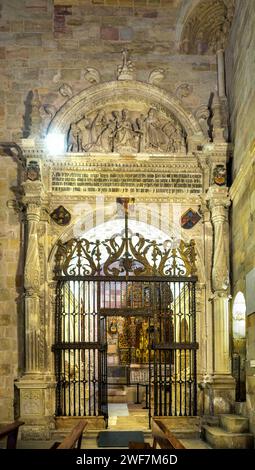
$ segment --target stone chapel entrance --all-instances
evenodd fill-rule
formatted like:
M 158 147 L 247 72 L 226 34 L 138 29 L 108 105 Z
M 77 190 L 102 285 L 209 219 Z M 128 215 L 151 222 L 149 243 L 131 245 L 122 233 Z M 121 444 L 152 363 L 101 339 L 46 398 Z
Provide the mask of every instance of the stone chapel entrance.
M 116 369 L 126 370 L 129 383 L 144 384 L 139 389 L 144 391 L 147 385 L 149 415 L 175 416 L 201 414 L 230 413 L 235 397 L 235 383 L 231 374 L 229 335 L 229 300 L 228 211 L 230 200 L 226 183 L 226 166 L 229 145 L 223 139 L 217 96 L 213 105 L 213 141 L 209 141 L 203 114 L 193 115 L 173 93 L 168 93 L 154 84 L 118 74 L 117 80 L 93 84 L 68 98 L 48 124 L 46 137 L 23 139 L 22 148 L 27 161 L 27 179 L 23 184 L 27 223 L 27 246 L 24 274 L 25 300 L 25 374 L 15 384 L 19 392 L 21 419 L 27 423 L 23 430 L 24 435 L 50 438 L 53 421 L 57 428 L 67 421 L 55 417 L 87 416 L 93 429 L 103 429 L 108 413 L 109 389 L 116 376 Z M 116 200 L 118 199 L 135 198 L 134 225 L 124 217 L 117 228 Z M 105 225 L 114 219 L 112 226 L 115 232 L 106 233 Z M 96 228 L 103 223 L 103 234 L 97 239 Z M 146 226 L 157 228 L 160 233 L 146 233 Z M 95 231 L 88 236 L 88 228 Z M 37 120 L 36 103 L 33 107 Z M 103 206 L 104 220 L 100 219 Z
M 117 335 L 116 346 L 115 371 L 125 366 L 126 374 L 126 385 L 142 385 L 146 387 L 149 417 L 154 416 L 192 416 L 197 414 L 197 404 L 196 351 L 199 345 L 196 341 L 195 275 L 195 254 L 194 241 L 187 244 L 183 242 L 176 248 L 169 239 L 162 243 L 144 238 L 142 234 L 133 234 L 128 227 L 128 213 L 126 209 L 123 232 L 109 239 L 90 241 L 86 239 L 72 239 L 58 246 L 55 269 L 56 289 L 56 331 L 53 349 L 55 354 L 56 390 L 56 416 L 103 416 L 108 420 L 108 395 L 107 391 L 109 382 L 107 356 L 109 333 Z

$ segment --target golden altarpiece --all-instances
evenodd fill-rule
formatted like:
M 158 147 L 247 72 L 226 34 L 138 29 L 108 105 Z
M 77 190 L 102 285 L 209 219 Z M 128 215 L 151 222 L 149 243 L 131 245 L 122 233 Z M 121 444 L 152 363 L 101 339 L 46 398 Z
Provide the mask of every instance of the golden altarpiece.
M 110 82 L 99 82 L 95 79 L 89 88 L 67 98 L 42 129 L 39 98 L 35 90 L 32 106 L 31 136 L 21 142 L 26 161 L 26 178 L 23 184 L 22 201 L 26 209 L 27 236 L 25 270 L 25 372 L 16 383 L 20 398 L 20 416 L 25 422 L 23 433 L 25 438 L 49 438 L 57 419 L 86 414 L 94 428 L 104 427 L 107 413 L 107 368 L 130 364 L 133 377 L 143 369 L 149 371 L 144 376 L 150 389 L 150 414 L 202 414 L 228 412 L 234 401 L 234 382 L 231 375 L 229 343 L 229 305 L 228 210 L 230 203 L 226 181 L 226 167 L 230 145 L 225 142 L 222 106 L 218 96 L 214 97 L 212 110 L 200 110 L 195 117 L 177 97 L 156 85 L 152 74 L 147 82 L 135 80 L 131 62 L 124 56 L 116 79 Z M 189 406 L 173 408 L 171 403 L 187 392 Z M 129 200 L 133 207 L 128 210 L 125 202 Z M 47 151 L 47 142 L 55 145 Z M 164 381 L 164 393 L 159 387 Z

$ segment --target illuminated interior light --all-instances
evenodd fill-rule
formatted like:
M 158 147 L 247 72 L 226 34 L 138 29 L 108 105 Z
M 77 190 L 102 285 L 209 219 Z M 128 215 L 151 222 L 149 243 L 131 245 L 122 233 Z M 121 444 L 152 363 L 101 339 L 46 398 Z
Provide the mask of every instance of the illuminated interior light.
M 50 155 L 59 155 L 64 153 L 65 151 L 65 137 L 63 134 L 59 133 L 49 133 L 46 137 L 46 146 L 48 151 Z

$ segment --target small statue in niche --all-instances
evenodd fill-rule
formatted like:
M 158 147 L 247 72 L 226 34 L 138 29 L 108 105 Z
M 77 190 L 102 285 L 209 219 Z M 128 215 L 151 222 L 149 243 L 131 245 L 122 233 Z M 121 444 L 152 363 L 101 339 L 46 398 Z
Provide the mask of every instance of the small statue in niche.
M 29 161 L 27 168 L 27 177 L 30 181 L 34 181 L 42 179 L 41 178 L 40 169 L 39 165 L 37 161 L 31 161 L 33 160 Z
M 213 184 L 215 184 L 219 186 L 222 186 L 226 184 L 226 176 L 227 178 L 226 170 L 225 166 L 223 164 L 219 164 L 218 166 L 217 164 L 213 171 Z

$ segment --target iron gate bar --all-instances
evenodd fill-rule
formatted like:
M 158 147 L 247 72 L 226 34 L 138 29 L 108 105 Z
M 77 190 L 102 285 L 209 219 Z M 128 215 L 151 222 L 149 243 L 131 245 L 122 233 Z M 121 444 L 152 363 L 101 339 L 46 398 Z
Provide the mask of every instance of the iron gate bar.
M 197 342 L 195 343 L 173 343 L 168 345 L 166 344 L 158 344 L 154 347 L 153 345 L 152 347 L 153 351 L 154 349 L 167 351 L 175 349 L 184 350 L 195 350 L 199 348 L 199 346 Z
M 198 278 L 197 276 L 180 276 L 182 277 L 168 275 L 162 276 L 156 276 L 158 275 L 150 276 L 135 275 L 127 276 L 121 276 L 90 275 L 62 275 L 64 274 L 59 275 L 55 274 L 53 279 L 57 281 L 61 281 L 64 283 L 68 281 L 73 281 L 75 278 L 75 281 L 86 281 L 103 282 L 101 283 L 110 282 L 146 282 L 151 283 L 155 282 L 159 282 L 193 283 L 197 282 Z
M 73 349 L 98 349 L 102 347 L 102 345 L 98 342 L 92 343 L 94 342 L 60 342 L 62 343 L 57 343 L 52 346 L 52 351 L 66 349 L 66 350 Z
M 117 317 L 124 316 L 122 317 L 128 316 L 132 316 L 139 317 L 143 316 L 144 317 L 148 317 L 153 315 L 153 312 L 149 312 L 147 308 L 119 308 L 107 308 L 105 309 L 100 309 L 99 311 L 100 315 L 105 316 L 111 316 L 109 317 L 115 316 L 119 316 Z
M 63 340 L 56 342 L 52 349 L 55 353 L 57 378 L 58 382 L 57 387 L 57 413 L 71 416 L 92 414 L 97 415 L 98 411 L 107 418 L 107 343 L 105 322 L 107 317 L 115 312 L 117 316 L 147 318 L 149 323 L 149 385 L 148 395 L 151 403 L 151 386 L 154 390 L 154 415 L 190 415 L 196 413 L 196 378 L 194 373 L 196 365 L 195 359 L 198 343 L 194 341 L 195 327 L 195 282 L 189 278 L 189 282 L 184 282 L 182 278 L 175 282 L 168 278 L 152 280 L 146 277 L 146 283 L 134 278 L 128 280 L 121 278 L 113 283 L 112 279 L 104 278 L 104 282 L 97 280 L 91 281 L 71 279 L 73 280 L 57 282 L 56 317 L 58 324 L 56 331 L 59 340 L 62 334 Z M 130 293 L 129 300 L 134 307 L 110 308 L 100 308 L 100 302 L 116 305 L 117 299 L 117 286 L 121 286 L 121 291 L 125 294 L 127 300 L 128 286 L 132 287 Z M 134 304 L 134 286 L 138 286 L 142 293 L 142 302 L 145 302 L 145 289 L 149 288 L 150 298 L 150 306 L 139 308 Z M 80 324 L 83 319 L 83 326 L 87 316 L 88 325 L 92 324 L 92 333 L 88 327 L 89 337 L 94 341 L 74 341 L 87 334 Z M 84 353 L 88 354 L 88 378 L 81 370 L 81 358 Z M 92 309 L 88 305 L 82 313 L 81 305 L 80 292 L 88 292 L 87 301 L 89 305 L 92 300 Z M 67 341 L 70 337 L 71 317 L 79 319 L 77 331 L 73 331 L 73 341 Z M 78 292 L 78 305 L 71 308 L 71 286 L 74 292 Z M 70 378 L 70 368 L 78 364 L 77 376 L 70 380 L 65 379 L 66 373 Z M 173 289 L 174 294 L 171 302 L 164 294 L 165 290 L 164 286 Z M 185 328 L 182 333 L 182 320 L 188 317 L 188 336 Z M 82 409 L 81 398 L 88 399 L 88 411 Z M 64 292 L 68 293 L 67 313 L 63 303 Z M 68 352 L 68 368 L 66 372 L 64 351 Z M 98 362 L 98 376 L 94 366 L 96 358 Z M 184 295 L 184 311 L 181 304 L 181 295 Z M 86 392 L 86 382 L 93 393 Z M 178 338 L 176 324 L 179 320 L 179 327 Z M 189 369 L 187 369 L 187 350 L 188 354 Z M 108 299 L 106 299 L 106 288 L 108 288 Z M 124 298 L 120 294 L 121 306 Z M 69 327 L 65 333 L 65 323 Z M 95 397 L 98 392 L 98 404 Z M 152 359 L 155 363 L 152 369 Z M 158 322 L 158 329 L 154 327 Z M 99 296 L 102 290 L 103 297 Z M 94 302 L 97 295 L 97 304 Z M 184 366 L 183 377 L 182 370 Z

